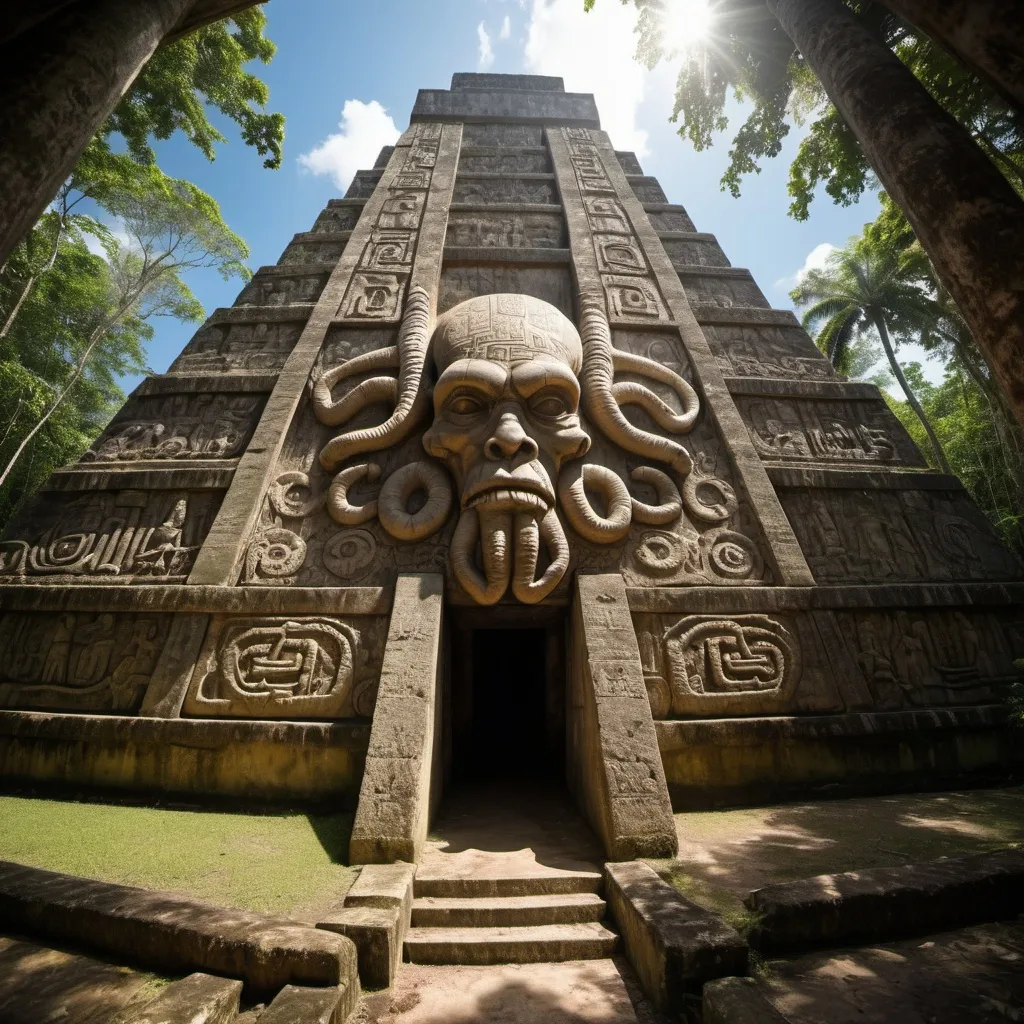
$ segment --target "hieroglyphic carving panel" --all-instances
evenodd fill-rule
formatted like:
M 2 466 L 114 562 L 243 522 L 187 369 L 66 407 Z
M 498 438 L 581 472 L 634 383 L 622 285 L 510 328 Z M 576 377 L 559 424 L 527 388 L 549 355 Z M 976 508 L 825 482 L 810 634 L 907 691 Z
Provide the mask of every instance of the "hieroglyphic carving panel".
M 667 204 L 667 198 L 656 178 L 650 177 L 628 179 L 631 187 L 638 200 L 642 203 L 659 204 Z
M 991 579 L 1011 580 L 1021 578 L 1021 568 L 1003 545 L 989 522 L 963 491 L 797 488 L 779 487 L 779 497 L 817 582 L 957 581 Z
M 318 216 L 311 230 L 315 233 L 334 233 L 348 231 L 354 228 L 362 211 L 362 204 L 347 204 L 343 205 L 329 205 Z
M 660 210 L 648 210 L 646 215 L 657 232 L 695 232 L 696 228 L 691 218 L 681 206 L 676 209 Z
M 748 276 L 712 274 L 687 274 L 680 278 L 690 304 L 699 305 L 712 305 L 724 308 L 737 307 L 754 307 L 768 309 L 770 304 L 752 278 Z
M 756 327 L 705 325 L 703 331 L 724 375 L 788 379 L 836 379 L 835 371 L 830 362 L 816 348 L 806 333 L 799 328 L 760 326 Z
M 540 248 L 558 248 L 566 246 L 567 238 L 564 217 L 558 213 L 486 212 L 481 210 L 465 211 L 456 210 L 449 215 L 446 244 L 450 246 L 479 247 Z
M 727 267 L 731 265 L 723 250 L 713 238 L 695 238 L 691 239 L 662 239 L 662 244 L 673 265 L 677 269 L 696 265 L 714 267 Z
M 221 501 L 221 492 L 199 491 L 194 492 L 125 490 L 91 492 L 70 500 L 66 493 L 44 492 L 10 526 L 0 544 L 0 580 L 13 583 L 44 577 L 95 582 L 132 577 L 145 582 L 182 582 L 187 575 Z
M 607 173 L 600 150 L 587 128 L 563 128 L 563 133 L 593 239 L 598 273 L 604 290 L 610 324 L 655 323 L 671 319 L 666 304 L 629 220 L 617 199 L 614 186 Z
M 527 147 L 534 148 L 544 146 L 543 127 L 539 125 L 509 124 L 482 124 L 466 123 L 463 127 L 462 147 Z
M 310 616 L 254 618 L 218 615 L 211 624 L 182 708 L 185 715 L 206 717 L 267 718 L 336 718 L 372 715 L 385 637 L 385 621 L 383 616 L 344 620 Z
M 383 204 L 337 313 L 337 319 L 378 323 L 395 322 L 400 316 L 426 200 L 441 140 L 441 124 L 418 124 L 413 126 L 411 139 L 402 164 L 387 189 Z
M 37 709 L 136 712 L 167 637 L 171 616 L 97 612 L 9 612 L 0 617 L 0 649 L 5 653 L 0 663 L 0 706 Z
M 468 151 L 463 147 L 458 169 L 460 174 L 469 175 L 476 173 L 496 173 L 512 175 L 527 173 L 550 173 L 551 169 L 550 158 L 546 150 L 504 151 L 500 149 L 481 149 Z
M 573 316 L 574 296 L 570 269 L 564 264 L 551 266 L 520 264 L 499 266 L 445 266 L 442 272 L 438 298 L 438 314 L 442 313 L 460 302 L 479 296 L 494 293 L 524 293 L 549 302 L 568 316 Z
M 278 306 L 299 303 L 314 303 L 319 297 L 327 281 L 329 274 L 329 267 L 320 272 L 297 274 L 280 273 L 281 268 L 269 268 L 275 272 L 257 272 L 239 294 L 234 305 Z
M 296 241 L 289 244 L 282 255 L 279 265 L 305 265 L 319 263 L 334 266 L 343 253 L 346 244 L 345 240 L 328 239 L 318 242 L 314 241 L 307 236 L 303 241 Z
M 834 401 L 737 395 L 736 403 L 747 425 L 756 449 L 763 459 L 770 461 L 844 463 L 883 463 L 923 466 L 924 460 L 903 429 L 881 401 Z
M 283 366 L 303 330 L 304 321 L 295 321 L 260 323 L 210 323 L 201 328 L 169 368 L 170 373 L 195 373 L 224 372 L 234 370 L 278 370 Z
M 840 611 L 834 613 L 850 661 L 862 673 L 876 708 L 991 703 L 1004 700 L 1010 683 L 1024 680 L 1024 671 L 1013 663 L 1024 655 L 1024 618 L 1018 613 L 995 613 L 969 609 L 930 608 Z
M 453 202 L 460 203 L 551 205 L 558 203 L 558 195 L 553 177 L 539 178 L 519 177 L 475 178 L 460 175 L 455 184 Z
M 380 177 L 379 173 L 371 172 L 358 172 L 353 178 L 348 189 L 345 194 L 345 199 L 362 198 L 367 198 L 373 194 Z
M 165 459 L 231 458 L 240 454 L 251 436 L 266 400 L 264 395 L 239 394 L 231 395 L 200 393 L 144 396 L 132 398 L 101 436 L 82 457 L 81 462 L 102 462 Z

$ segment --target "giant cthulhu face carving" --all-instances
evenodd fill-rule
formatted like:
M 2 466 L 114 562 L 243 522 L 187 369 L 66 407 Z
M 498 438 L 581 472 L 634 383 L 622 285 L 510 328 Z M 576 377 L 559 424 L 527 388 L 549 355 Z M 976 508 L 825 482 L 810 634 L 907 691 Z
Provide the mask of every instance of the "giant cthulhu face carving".
M 676 441 L 635 427 L 623 414 L 621 405 L 639 405 L 669 434 L 689 431 L 700 409 L 696 394 L 680 376 L 649 360 L 613 349 L 601 298 L 584 297 L 581 332 L 551 304 L 524 295 L 486 295 L 463 302 L 440 317 L 431 335 L 426 292 L 413 288 L 396 347 L 367 353 L 321 375 L 314 388 L 314 407 L 322 423 L 342 424 L 369 403 L 390 399 L 396 407 L 384 424 L 339 435 L 327 444 L 319 456 L 324 469 L 335 474 L 327 505 L 334 520 L 350 526 L 376 518 L 397 540 L 418 541 L 441 529 L 457 500 L 458 520 L 451 544 L 451 567 L 462 588 L 480 604 L 495 604 L 510 588 L 518 601 L 539 602 L 559 584 L 569 564 L 570 550 L 562 520 L 591 543 L 613 543 L 624 539 L 632 520 L 663 525 L 680 517 L 684 501 L 705 519 L 717 517 L 714 506 L 702 506 L 688 480 L 691 464 L 687 450 Z M 682 490 L 666 472 L 647 465 L 634 470 L 632 478 L 654 486 L 659 504 L 647 504 L 632 498 L 624 482 L 607 467 L 583 461 L 592 441 L 579 420 L 581 399 L 590 421 L 626 450 L 664 464 L 682 483 Z M 433 419 L 422 440 L 428 458 L 399 468 L 382 485 L 376 501 L 355 506 L 347 494 L 355 482 L 379 480 L 381 468 L 368 460 L 344 466 L 352 457 L 390 447 L 411 435 L 431 414 Z M 677 412 L 642 383 L 614 381 L 615 370 L 658 379 L 676 391 L 682 410 Z M 384 369 L 397 370 L 397 376 L 369 376 L 336 400 L 332 391 L 342 380 Z M 408 509 L 417 490 L 426 495 L 415 512 Z M 455 481 L 457 498 L 453 495 L 448 472 Z M 600 496 L 600 512 L 590 496 Z

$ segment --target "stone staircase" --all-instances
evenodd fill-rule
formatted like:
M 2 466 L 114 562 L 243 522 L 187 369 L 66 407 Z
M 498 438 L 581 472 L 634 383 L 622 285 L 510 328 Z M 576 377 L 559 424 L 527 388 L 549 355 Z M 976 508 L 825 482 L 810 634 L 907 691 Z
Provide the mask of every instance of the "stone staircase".
M 494 965 L 512 963 L 534 963 L 606 958 L 616 950 L 618 936 L 605 924 L 606 902 L 602 897 L 603 881 L 600 873 L 585 871 L 557 871 L 516 875 L 476 874 L 464 876 L 426 872 L 416 874 L 411 926 L 404 943 L 405 960 L 419 964 Z

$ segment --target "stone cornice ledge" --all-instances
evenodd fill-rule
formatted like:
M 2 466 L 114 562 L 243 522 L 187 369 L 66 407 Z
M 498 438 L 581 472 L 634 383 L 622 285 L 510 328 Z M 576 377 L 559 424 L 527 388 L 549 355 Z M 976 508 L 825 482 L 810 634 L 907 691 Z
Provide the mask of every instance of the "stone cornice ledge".
M 635 613 L 736 614 L 747 612 L 766 612 L 919 607 L 1004 607 L 1024 604 L 1024 583 L 996 583 L 960 584 L 936 583 L 932 584 L 726 588 L 720 587 L 626 588 L 630 611 Z
M 0 586 L 0 611 L 113 611 L 147 613 L 212 613 L 258 615 L 310 614 L 317 615 L 384 615 L 390 612 L 393 599 L 393 587 L 318 587 L 314 588 L 129 584 L 113 582 L 109 584 L 74 584 L 57 587 L 45 584 L 20 584 Z

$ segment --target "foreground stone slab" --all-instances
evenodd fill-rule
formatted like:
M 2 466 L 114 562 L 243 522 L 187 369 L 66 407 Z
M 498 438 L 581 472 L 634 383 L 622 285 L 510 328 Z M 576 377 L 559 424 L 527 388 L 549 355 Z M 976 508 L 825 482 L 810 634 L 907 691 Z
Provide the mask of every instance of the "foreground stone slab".
M 536 926 L 447 928 L 419 927 L 410 929 L 405 942 L 405 955 L 413 963 L 441 965 L 494 965 L 516 963 L 538 963 L 607 958 L 615 952 L 619 938 L 598 921 L 578 924 L 541 925 Z
M 686 900 L 649 866 L 638 861 L 606 864 L 607 897 L 613 917 L 621 932 L 625 950 L 652 1002 L 661 1010 L 682 1011 L 686 996 L 697 992 L 705 981 L 725 975 L 744 974 L 747 969 L 748 948 L 741 936 L 716 915 Z
M 409 926 L 413 900 L 413 884 L 416 872 L 415 865 L 402 862 L 391 864 L 373 864 L 363 866 L 358 877 L 346 895 L 343 903 L 347 907 L 400 908 L 404 929 Z
M 880 944 L 810 952 L 797 957 L 771 961 L 766 979 L 758 981 L 761 991 L 791 1024 L 864 1024 L 868 1021 L 904 1024 L 1001 1024 L 1020 1019 L 1024 1000 L 1024 920 L 984 925 Z
M 311 988 L 296 986 L 287 986 L 282 989 L 259 1018 L 260 1024 L 342 1024 L 349 1017 L 359 1000 L 359 985 L 354 985 L 324 988 Z
M 257 989 L 274 990 L 290 983 L 317 985 L 351 984 L 356 976 L 356 951 L 350 940 L 283 918 L 275 918 L 240 910 L 217 907 L 167 893 L 96 881 L 0 861 L 0 918 L 10 927 L 56 939 L 75 942 L 171 973 L 202 969 L 240 978 Z
M 751 935 L 751 943 L 767 952 L 926 933 L 969 923 L 1009 919 L 1024 910 L 1024 850 L 1003 851 L 865 871 L 822 876 L 769 886 L 752 892 L 745 904 L 761 918 Z
M 239 1001 L 243 985 L 241 981 L 225 979 L 200 973 L 195 973 L 170 985 L 141 1011 L 125 1020 L 124 1024 L 209 1024 L 230 1024 L 235 1018 L 239 1009 Z
M 787 1019 L 764 997 L 755 979 L 744 977 L 728 977 L 714 980 L 704 986 L 702 992 L 702 1024 L 788 1024 Z

